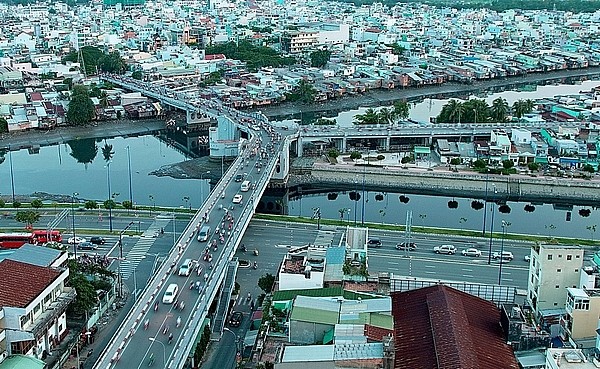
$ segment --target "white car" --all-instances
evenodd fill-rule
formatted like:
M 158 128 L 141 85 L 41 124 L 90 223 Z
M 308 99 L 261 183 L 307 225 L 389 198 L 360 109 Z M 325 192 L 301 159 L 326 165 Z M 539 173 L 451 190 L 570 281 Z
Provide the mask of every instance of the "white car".
M 240 204 L 242 202 L 243 196 L 240 194 L 236 194 L 233 198 L 232 202 L 234 203 L 232 204 Z
M 190 259 L 185 259 L 185 260 L 180 267 L 178 273 L 179 276 L 189 276 L 192 270 L 192 260 Z
M 492 254 L 492 258 L 495 259 L 501 259 L 504 261 L 509 261 L 513 260 L 514 257 L 512 253 L 513 252 L 505 251 L 501 253 L 499 252 L 495 252 Z
M 71 244 L 78 244 L 83 242 L 87 242 L 86 238 L 80 237 L 74 236 L 76 237 L 71 237 L 68 239 L 68 243 Z
M 448 255 L 457 253 L 456 252 L 456 250 L 455 246 L 451 245 L 440 245 L 442 246 L 438 246 L 434 247 L 434 252 L 440 254 L 448 254 Z
M 172 304 L 176 297 L 178 292 L 178 285 L 174 283 L 171 283 L 167 288 L 163 296 L 162 302 L 165 304 Z
M 463 256 L 480 257 L 482 253 L 481 252 L 481 251 L 475 248 L 467 248 L 469 249 L 462 250 L 461 253 Z

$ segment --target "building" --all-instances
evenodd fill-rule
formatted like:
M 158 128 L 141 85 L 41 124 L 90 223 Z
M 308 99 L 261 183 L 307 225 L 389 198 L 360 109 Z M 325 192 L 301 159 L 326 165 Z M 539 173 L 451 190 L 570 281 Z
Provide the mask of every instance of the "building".
M 0 273 L 3 277 L 0 281 L 0 304 L 3 308 L 4 316 L 4 335 L 6 339 L 6 350 L 8 355 L 27 355 L 42 358 L 64 339 L 67 332 L 66 321 L 66 310 L 68 306 L 75 298 L 75 289 L 64 286 L 69 273 L 69 269 L 38 265 L 7 259 L 0 262 Z M 51 257 L 46 261 L 51 265 L 57 262 L 60 257 Z M 60 255 L 61 251 L 53 250 Z M 39 259 L 34 263 L 41 263 Z
M 580 288 L 567 288 L 566 313 L 561 322 L 562 332 L 562 336 L 565 341 L 569 338 L 573 340 L 578 340 L 595 338 L 597 334 L 598 320 L 600 316 L 600 290 L 588 290 Z
M 300 53 L 307 49 L 311 48 L 319 43 L 319 32 L 315 30 L 301 30 L 299 31 L 287 31 L 282 38 L 282 49 L 286 52 L 294 54 L 295 53 Z
M 308 248 L 299 252 L 301 253 L 289 253 L 285 255 L 278 274 L 278 290 L 307 289 L 312 289 L 323 288 L 326 263 L 325 254 L 325 249 Z
M 578 288 L 580 280 L 580 273 L 583 263 L 583 249 L 576 246 L 552 245 L 541 245 L 531 249 L 531 253 L 528 283 L 527 299 L 535 314 L 536 320 L 539 320 L 542 311 L 548 309 L 564 309 L 567 295 L 567 288 Z
M 430 368 L 492 369 L 515 369 L 519 367 L 511 347 L 506 343 L 500 323 L 501 318 L 500 309 L 493 303 L 443 285 L 434 286 L 403 292 L 392 292 L 392 313 L 394 321 L 395 353 L 394 368 L 399 369 Z
M 566 348 L 550 348 L 546 350 L 546 362 L 545 369 L 594 369 L 599 367 L 600 363 L 596 358 L 589 359 L 580 349 Z

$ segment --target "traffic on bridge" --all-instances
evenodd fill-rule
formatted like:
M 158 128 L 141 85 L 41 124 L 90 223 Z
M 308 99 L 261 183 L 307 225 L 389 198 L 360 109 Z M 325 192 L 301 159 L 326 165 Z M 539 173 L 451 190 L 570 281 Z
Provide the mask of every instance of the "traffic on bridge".
M 104 79 L 128 89 L 141 92 L 167 103 L 171 100 L 185 101 L 175 107 L 196 109 L 210 116 L 226 117 L 239 128 L 249 131 L 250 138 L 241 142 L 240 154 L 215 187 L 175 244 L 169 256 L 145 288 L 120 328 L 100 356 L 93 368 L 137 368 L 153 365 L 163 368 L 182 368 L 195 346 L 197 337 L 221 284 L 238 245 L 253 215 L 257 205 L 278 163 L 278 154 L 287 139 L 277 129 L 272 127 L 264 116 L 243 113 L 221 105 L 216 101 L 202 101 L 186 95 L 155 88 L 151 84 L 124 77 L 104 75 Z

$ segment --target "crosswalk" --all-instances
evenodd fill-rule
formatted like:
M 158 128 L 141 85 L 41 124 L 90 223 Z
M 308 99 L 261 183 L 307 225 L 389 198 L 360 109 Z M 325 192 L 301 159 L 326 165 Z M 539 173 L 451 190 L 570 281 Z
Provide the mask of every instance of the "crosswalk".
M 121 266 L 122 279 L 126 280 L 131 276 L 141 261 L 145 258 L 150 247 L 154 244 L 155 240 L 161 229 L 164 229 L 171 220 L 170 218 L 156 217 L 151 225 L 146 229 L 126 256 L 127 263 L 123 263 Z

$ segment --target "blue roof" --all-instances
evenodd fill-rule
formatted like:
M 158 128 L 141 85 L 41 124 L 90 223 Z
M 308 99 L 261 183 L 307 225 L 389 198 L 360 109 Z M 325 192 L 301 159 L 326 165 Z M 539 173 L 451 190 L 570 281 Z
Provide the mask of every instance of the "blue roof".
M 26 244 L 15 250 L 12 254 L 7 256 L 6 259 L 25 263 L 43 267 L 49 267 L 61 255 L 62 251 L 46 247 L 32 245 Z
M 345 259 L 346 251 L 345 247 L 331 247 L 326 249 L 326 263 L 329 265 L 340 265 L 344 264 Z

